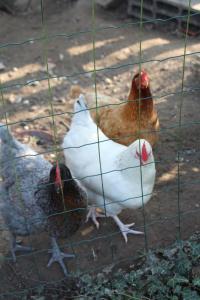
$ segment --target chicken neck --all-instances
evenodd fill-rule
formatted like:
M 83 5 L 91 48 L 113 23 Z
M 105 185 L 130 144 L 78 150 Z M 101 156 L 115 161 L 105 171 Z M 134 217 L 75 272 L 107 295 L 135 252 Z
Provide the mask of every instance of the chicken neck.
M 149 86 L 146 88 L 142 88 L 139 90 L 136 86 L 135 82 L 133 81 L 131 90 L 130 91 L 128 98 L 128 102 L 124 105 L 124 110 L 129 117 L 133 117 L 133 113 L 134 115 L 134 117 L 139 115 L 142 114 L 148 115 L 152 113 L 153 107 L 153 101 L 151 91 Z

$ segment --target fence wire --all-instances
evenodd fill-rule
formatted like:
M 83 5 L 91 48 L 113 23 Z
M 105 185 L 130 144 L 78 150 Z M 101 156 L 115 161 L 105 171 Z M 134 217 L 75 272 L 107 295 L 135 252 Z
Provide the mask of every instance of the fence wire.
M 185 78 L 186 58 L 196 54 L 200 54 L 200 50 L 187 53 L 187 47 L 190 18 L 200 14 L 197 12 L 192 12 L 191 4 L 191 0 L 188 1 L 188 13 L 184 15 L 178 15 L 164 19 L 159 18 L 155 19 L 144 20 L 143 11 L 143 0 L 140 1 L 140 17 L 139 21 L 129 22 L 124 22 L 116 26 L 112 25 L 99 27 L 96 24 L 96 5 L 95 0 L 91 0 L 91 28 L 86 28 L 80 31 L 51 34 L 48 32 L 48 28 L 44 12 L 44 0 L 40 0 L 41 8 L 41 21 L 42 31 L 40 36 L 36 38 L 29 38 L 25 40 L 6 43 L 0 45 L 0 50 L 28 45 L 33 42 L 41 41 L 43 50 L 43 60 L 46 67 L 46 75 L 42 77 L 33 79 L 26 82 L 8 84 L 0 82 L 1 104 L 4 109 L 6 106 L 4 94 L 11 89 L 20 89 L 37 81 L 47 81 L 48 85 L 48 95 L 46 102 L 50 112 L 46 115 L 15 121 L 10 121 L 7 112 L 4 113 L 3 121 L 5 122 L 5 126 L 9 128 L 14 125 L 18 125 L 22 122 L 28 124 L 37 121 L 41 121 L 48 118 L 51 122 L 51 127 L 53 139 L 53 147 L 48 148 L 44 151 L 31 155 L 24 155 L 16 158 L 21 159 L 26 157 L 37 156 L 48 154 L 54 154 L 54 162 L 61 162 L 63 149 L 60 145 L 58 139 L 58 126 L 56 123 L 56 117 L 61 116 L 64 118 L 67 116 L 73 116 L 75 112 L 69 111 L 56 112 L 54 108 L 51 80 L 56 78 L 66 80 L 87 74 L 92 74 L 94 88 L 95 102 L 95 107 L 88 107 L 88 110 L 95 111 L 98 119 L 99 109 L 105 107 L 117 108 L 127 102 L 101 104 L 98 100 L 97 74 L 101 72 L 105 72 L 116 71 L 122 68 L 138 66 L 139 72 L 142 70 L 144 64 L 156 62 L 161 63 L 178 59 L 182 59 L 181 90 L 177 92 L 173 92 L 152 96 L 156 101 L 163 98 L 177 95 L 181 97 L 178 110 L 178 121 L 164 128 L 159 128 L 159 135 L 173 129 L 177 129 L 178 133 L 176 137 L 177 163 L 177 182 L 173 184 L 162 186 L 153 191 L 152 196 L 163 196 L 162 193 L 167 193 L 172 189 L 177 189 L 177 209 L 175 213 L 171 215 L 167 215 L 148 221 L 144 203 L 144 196 L 150 195 L 143 192 L 143 177 L 141 163 L 137 166 L 103 172 L 102 163 L 101 150 L 100 145 L 110 139 L 100 140 L 99 135 L 100 128 L 97 125 L 97 142 L 85 144 L 78 147 L 70 147 L 65 149 L 76 148 L 80 148 L 95 144 L 98 145 L 99 173 L 79 178 L 72 178 L 81 181 L 87 178 L 100 176 L 101 182 L 103 201 L 102 206 L 106 215 L 107 206 L 113 203 L 107 204 L 105 200 L 104 187 L 104 180 L 103 176 L 110 173 L 114 176 L 116 172 L 134 168 L 140 168 L 140 172 L 142 192 L 141 196 L 121 200 L 121 204 L 131 199 L 142 198 L 142 222 L 137 227 L 144 231 L 144 247 L 141 251 L 147 252 L 151 246 L 148 237 L 148 227 L 155 225 L 163 224 L 168 227 L 170 222 L 178 222 L 177 235 L 178 239 L 182 239 L 181 230 L 181 225 L 183 216 L 199 214 L 200 208 L 190 209 L 186 211 L 181 211 L 181 197 L 182 189 L 186 187 L 199 186 L 200 180 L 189 180 L 185 183 L 181 178 L 181 160 L 183 148 L 183 139 L 182 130 L 193 126 L 200 125 L 200 120 L 193 120 L 190 122 L 183 122 L 183 111 L 184 99 L 190 94 L 199 91 L 200 87 L 185 87 Z M 71 74 L 52 75 L 49 71 L 49 57 L 48 48 L 50 41 L 55 41 L 59 38 L 69 39 L 75 37 L 81 36 L 87 34 L 91 34 L 92 50 L 93 69 L 88 71 L 75 72 Z M 96 34 L 108 30 L 118 30 L 124 28 L 139 28 L 139 60 L 102 68 L 98 68 L 96 64 Z M 165 57 L 161 59 L 151 59 L 147 60 L 143 59 L 142 35 L 144 31 L 144 24 L 165 24 L 178 18 L 186 20 L 186 25 L 185 36 L 183 46 L 183 54 Z M 32 257 L 37 279 L 32 279 L 33 287 L 21 289 L 20 291 L 4 292 L 0 293 L 0 298 L 14 299 L 11 297 L 21 297 L 28 291 L 34 291 L 39 285 L 46 286 L 51 283 L 57 283 L 62 282 L 63 278 L 58 280 L 50 280 L 45 282 L 41 274 L 41 266 L 39 265 L 37 255 L 48 252 L 48 248 L 43 248 L 29 253 L 17 255 L 17 259 L 22 259 L 25 257 Z M 107 240 L 111 241 L 114 236 L 119 235 L 119 230 L 113 230 L 106 234 L 101 234 L 97 232 L 96 236 L 91 238 L 84 238 L 75 242 L 69 238 L 61 247 L 69 247 L 75 255 L 76 254 L 75 247 L 86 247 L 95 241 L 103 243 Z M 87 259 L 88 254 L 86 253 L 81 258 L 75 257 L 76 271 L 70 274 L 71 277 L 80 276 L 91 271 L 95 273 L 101 271 L 107 264 L 89 269 L 84 268 L 84 272 L 79 266 L 80 259 Z M 16 159 L 9 158 L 9 154 L 6 159 L 11 161 L 15 175 L 17 184 L 16 188 L 20 201 L 20 205 L 24 205 L 22 194 L 24 191 L 17 177 L 16 166 Z M 116 259 L 117 263 L 133 262 L 136 256 L 131 252 L 128 257 L 123 258 L 119 257 Z M 164 158 L 155 160 L 157 170 L 160 165 L 169 162 Z M 141 129 L 140 108 L 139 104 L 139 117 L 138 121 L 139 133 L 144 133 Z M 50 215 L 52 216 L 66 214 L 75 210 L 66 210 L 62 212 Z M 9 256 L 3 259 L 11 265 L 12 258 Z M 28 241 L 32 246 L 33 242 L 32 236 L 28 234 Z M 147 99 L 143 98 L 139 95 L 139 103 Z M 23 274 L 23 278 L 29 280 L 29 275 Z M 6 229 L 1 224 L 0 231 Z M 64 198 L 62 193 L 63 204 L 65 208 Z M 116 256 L 113 249 L 112 257 Z M 26 218 L 25 207 L 24 209 L 24 217 Z M 35 189 L 30 187 L 30 191 Z M 50 268 L 48 272 L 53 272 Z M 131 135 L 127 135 L 123 137 L 128 137 Z

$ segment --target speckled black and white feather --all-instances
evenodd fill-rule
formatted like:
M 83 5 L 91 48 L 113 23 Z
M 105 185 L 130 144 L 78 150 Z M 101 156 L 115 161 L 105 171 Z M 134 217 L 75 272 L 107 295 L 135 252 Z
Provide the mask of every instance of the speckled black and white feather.
M 1 193 L 2 213 L 9 230 L 15 235 L 27 235 L 32 234 L 39 230 L 41 231 L 44 227 L 46 223 L 46 218 L 44 212 L 37 204 L 37 198 L 42 196 L 44 200 L 48 197 L 42 189 L 37 195 L 38 184 L 43 178 L 48 176 L 52 165 L 28 146 L 21 143 L 12 136 L 5 125 L 0 124 L 0 175 L 2 179 L 1 186 L 2 184 Z

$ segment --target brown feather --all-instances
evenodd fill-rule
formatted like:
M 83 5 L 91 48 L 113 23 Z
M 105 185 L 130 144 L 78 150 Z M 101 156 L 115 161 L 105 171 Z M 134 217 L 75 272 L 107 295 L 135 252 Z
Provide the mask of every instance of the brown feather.
M 48 231 L 54 236 L 59 237 L 63 237 L 67 238 L 74 234 L 79 228 L 82 224 L 86 217 L 87 201 L 87 197 L 84 191 L 72 177 L 70 172 L 68 168 L 63 164 L 59 164 L 60 171 L 62 183 L 62 187 L 58 193 L 55 188 L 56 166 L 52 167 L 49 178 L 48 183 L 46 181 L 45 187 L 49 195 L 49 202 L 42 205 L 42 207 L 48 217 Z
M 113 108 L 103 108 L 99 110 L 98 119 L 97 124 L 101 129 L 109 138 L 114 140 L 120 144 L 129 145 L 133 142 L 140 137 L 145 139 L 151 143 L 152 147 L 157 142 L 158 138 L 159 122 L 155 106 L 154 105 L 149 82 L 146 87 L 142 86 L 142 82 L 138 88 L 136 81 L 140 80 L 139 75 L 140 74 L 136 74 L 133 79 L 127 103 L 112 107 Z

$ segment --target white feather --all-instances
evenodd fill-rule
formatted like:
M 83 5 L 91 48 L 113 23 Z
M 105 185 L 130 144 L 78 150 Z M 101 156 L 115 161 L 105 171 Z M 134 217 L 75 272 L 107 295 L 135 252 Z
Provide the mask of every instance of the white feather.
M 155 165 L 152 150 L 150 144 L 146 141 L 141 139 L 136 141 L 128 147 L 125 146 L 108 139 L 93 121 L 85 104 L 84 96 L 81 94 L 74 107 L 74 114 L 69 132 L 64 136 L 63 146 L 66 163 L 69 167 L 74 177 L 78 178 L 81 183 L 87 190 L 89 203 L 96 206 L 106 210 L 106 214 L 111 216 L 119 214 L 125 208 L 129 208 L 133 209 L 141 207 L 143 202 L 145 204 L 151 197 L 155 179 Z M 147 152 L 151 154 L 148 159 L 147 164 L 140 166 L 140 160 L 136 155 L 136 151 L 139 152 L 145 141 Z M 102 170 L 102 176 L 100 175 Z

